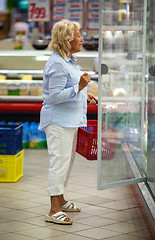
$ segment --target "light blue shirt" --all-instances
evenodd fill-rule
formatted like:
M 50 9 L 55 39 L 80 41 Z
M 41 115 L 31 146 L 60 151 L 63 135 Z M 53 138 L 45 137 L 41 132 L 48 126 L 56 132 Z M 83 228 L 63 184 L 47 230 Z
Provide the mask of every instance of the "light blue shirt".
M 87 110 L 87 89 L 85 88 L 78 93 L 79 88 L 79 84 L 80 78 L 82 74 L 76 64 L 76 60 L 72 55 L 72 60 L 66 56 L 66 59 L 62 58 L 58 52 L 54 51 L 49 58 L 45 66 L 43 74 L 43 94 L 42 92 L 43 99 L 43 105 L 40 114 L 40 122 L 39 129 L 43 130 L 45 126 L 46 126 L 52 123 L 64 127 L 78 127 L 87 125 L 87 116 L 86 118 Z

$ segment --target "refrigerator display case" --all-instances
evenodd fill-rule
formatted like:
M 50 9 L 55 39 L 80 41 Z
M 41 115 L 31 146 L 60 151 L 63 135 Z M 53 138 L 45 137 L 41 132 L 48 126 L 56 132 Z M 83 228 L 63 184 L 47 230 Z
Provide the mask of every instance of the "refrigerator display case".
M 155 95 L 154 88 L 155 82 L 154 76 L 150 77 L 149 70 L 150 65 L 154 65 L 154 58 L 155 54 L 154 49 L 154 23 L 153 13 L 154 5 L 153 1 L 142 0 L 120 0 L 116 1 L 112 0 L 100 0 L 100 17 L 99 40 L 99 65 L 98 120 L 98 189 L 102 189 L 131 184 L 142 184 L 140 186 L 144 188 L 147 184 L 151 190 L 151 201 L 150 206 L 151 210 L 155 215 L 154 200 L 155 164 L 153 156 L 154 150 L 154 136 L 153 132 L 154 126 L 154 99 Z M 114 156 L 110 160 L 104 157 L 105 145 L 109 144 L 107 151 L 111 152 Z
M 49 50 L 1 50 L 0 53 L 0 110 L 1 112 L 0 117 L 0 121 L 8 121 L 12 120 L 17 121 L 24 121 L 28 120 L 33 121 L 39 121 L 40 110 L 42 106 L 42 86 L 43 70 L 46 62 L 51 54 Z M 93 81 L 89 84 L 88 91 L 94 93 L 97 97 L 98 91 L 98 86 L 97 82 L 98 78 L 98 75 L 95 71 L 94 66 L 95 60 L 98 55 L 98 51 L 83 51 L 75 55 L 77 58 L 77 63 L 79 67 L 83 72 L 87 71 L 90 75 Z M 93 108 L 89 105 L 88 107 L 89 117 L 97 117 L 97 115 Z

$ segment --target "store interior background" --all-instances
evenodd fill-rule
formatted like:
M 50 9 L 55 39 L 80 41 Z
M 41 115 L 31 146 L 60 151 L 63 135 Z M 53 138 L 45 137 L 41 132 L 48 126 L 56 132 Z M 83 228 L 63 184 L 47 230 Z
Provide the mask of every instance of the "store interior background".
M 24 21 L 27 22 L 27 17 L 28 1 L 24 0 L 1 0 L 0 9 L 0 79 L 0 104 L 1 108 L 0 121 L 11 122 L 29 121 L 29 125 L 24 124 L 24 128 L 27 133 L 28 127 L 34 130 L 38 127 L 40 107 L 42 103 L 42 99 L 41 95 L 42 91 L 42 74 L 44 66 L 50 54 L 48 47 L 44 50 L 36 50 L 32 45 L 32 40 L 36 40 L 36 31 L 38 39 L 50 40 L 52 25 L 50 21 L 45 23 L 41 22 L 37 23 L 33 22 L 29 22 L 30 33 L 23 49 L 23 51 L 15 49 L 15 40 L 11 35 L 11 29 L 19 12 L 22 16 Z M 150 174 L 150 182 L 146 184 L 153 199 L 155 196 L 155 187 L 154 183 L 155 163 L 154 159 L 155 149 L 155 111 L 154 107 L 155 85 L 154 68 L 147 71 L 147 82 L 148 84 L 146 90 L 147 96 L 146 100 L 147 106 L 145 113 L 145 122 L 146 133 L 145 137 L 147 141 L 144 152 L 146 161 L 150 163 L 147 170 Z M 90 51 L 83 47 L 81 53 L 77 54 L 77 63 L 82 71 L 86 71 L 89 73 L 92 80 L 91 84 L 88 86 L 88 90 L 98 97 L 98 51 L 95 44 L 99 42 L 99 34 L 98 30 L 88 30 L 85 23 L 81 32 L 82 36 L 85 41 L 91 41 L 91 43 L 95 45 L 94 49 Z M 38 148 L 46 148 L 46 142 L 44 134 L 42 134 L 40 143 L 36 146 L 36 141 L 32 135 L 27 141 L 27 134 L 25 137 L 24 147 L 33 149 Z M 148 44 L 148 52 L 152 52 L 152 56 L 149 60 L 149 67 L 154 66 L 155 64 L 154 59 L 155 45 L 154 43 L 154 31 L 149 31 L 147 40 Z M 90 108 L 88 114 L 88 119 L 97 119 L 96 108 L 95 110 Z M 139 83 L 137 80 L 134 91 L 135 95 L 141 96 L 141 91 Z M 153 223 L 155 217 L 149 215 L 151 214 L 144 199 L 144 204 L 150 219 Z M 117 93 L 113 89 L 109 96 L 116 94 L 119 96 L 123 95 L 122 89 Z M 154 4 L 152 0 L 148 1 L 149 5 Z M 87 16 L 87 12 L 84 16 L 84 24 Z M 140 197 L 143 199 L 143 192 Z M 86 8 L 87 0 L 85 2 L 85 6 Z M 3 81 L 7 79 L 7 83 Z M 27 82 L 25 84 L 25 78 Z M 10 105 L 8 108 L 8 102 Z

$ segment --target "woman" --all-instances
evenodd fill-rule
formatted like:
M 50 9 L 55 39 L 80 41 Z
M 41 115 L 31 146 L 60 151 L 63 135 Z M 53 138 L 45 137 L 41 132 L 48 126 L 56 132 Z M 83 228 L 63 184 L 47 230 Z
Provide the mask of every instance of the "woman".
M 75 204 L 65 200 L 64 195 L 64 186 L 66 185 L 74 158 L 76 147 L 76 139 L 78 126 L 79 127 L 88 125 L 86 116 L 87 110 L 87 100 L 92 104 L 96 104 L 96 98 L 91 94 L 87 95 L 87 91 L 86 87 L 90 81 L 89 75 L 85 73 L 82 75 L 76 64 L 76 60 L 73 54 L 81 51 L 82 42 L 83 40 L 80 34 L 80 27 L 79 23 L 66 20 L 62 20 L 55 24 L 52 30 L 52 39 L 49 45 L 51 51 L 53 51 L 45 66 L 43 76 L 43 105 L 40 116 L 40 124 L 39 129 L 43 129 L 46 134 L 48 150 L 50 158 L 50 162 L 48 178 L 48 192 L 51 202 L 51 208 L 48 215 L 45 217 L 45 221 L 63 224 L 72 224 L 72 222 L 64 211 L 81 211 Z

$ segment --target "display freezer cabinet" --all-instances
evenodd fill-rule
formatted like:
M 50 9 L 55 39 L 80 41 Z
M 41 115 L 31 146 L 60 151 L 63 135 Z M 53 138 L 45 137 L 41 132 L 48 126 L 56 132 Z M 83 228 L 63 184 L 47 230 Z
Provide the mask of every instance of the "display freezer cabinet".
M 153 154 L 155 147 L 155 136 L 154 132 L 155 120 L 154 116 L 155 112 L 154 108 L 155 90 L 155 77 L 150 75 L 149 69 L 152 65 L 152 73 L 154 68 L 155 62 L 154 58 L 155 54 L 154 33 L 155 20 L 153 15 L 154 5 L 153 1 L 141 0 L 100 0 L 100 17 L 99 40 L 99 64 L 98 121 L 98 189 L 102 189 L 136 183 L 148 183 L 154 195 L 155 191 L 154 185 L 155 179 L 155 161 Z M 104 158 L 103 153 L 105 142 L 105 137 L 109 144 L 115 143 L 116 147 L 112 149 L 114 157 L 110 160 Z M 118 134 L 112 134 L 111 128 L 117 129 Z

